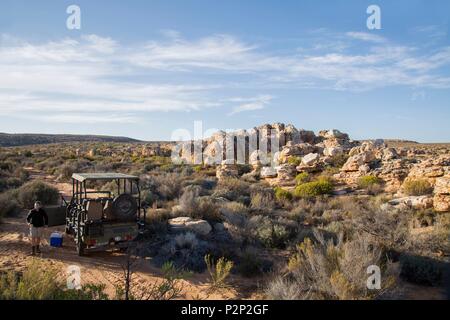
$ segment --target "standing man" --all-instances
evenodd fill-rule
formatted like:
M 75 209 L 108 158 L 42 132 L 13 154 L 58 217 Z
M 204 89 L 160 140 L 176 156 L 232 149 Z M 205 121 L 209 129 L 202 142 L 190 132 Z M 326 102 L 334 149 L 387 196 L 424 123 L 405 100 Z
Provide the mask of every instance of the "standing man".
M 41 252 L 39 247 L 42 234 L 42 228 L 48 226 L 48 217 L 46 213 L 42 207 L 40 201 L 36 201 L 34 205 L 34 209 L 30 210 L 26 220 L 30 227 L 30 234 L 32 246 L 32 255 L 35 255 L 36 253 L 40 254 Z

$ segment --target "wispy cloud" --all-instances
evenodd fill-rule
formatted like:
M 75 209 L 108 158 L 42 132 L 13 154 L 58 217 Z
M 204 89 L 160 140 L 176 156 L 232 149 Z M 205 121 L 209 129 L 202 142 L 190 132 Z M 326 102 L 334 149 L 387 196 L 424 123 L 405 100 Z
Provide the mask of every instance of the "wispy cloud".
M 347 32 L 346 35 L 351 38 L 363 41 L 371 42 L 376 43 L 383 43 L 388 41 L 385 38 L 375 34 L 364 32 Z
M 360 32 L 350 32 L 334 35 L 340 46 L 321 46 L 319 54 L 317 44 L 286 50 L 281 54 L 257 43 L 248 43 L 230 35 L 213 35 L 193 40 L 185 40 L 176 30 L 164 30 L 164 40 L 123 44 L 111 38 L 89 35 L 36 44 L 5 35 L 0 38 L 0 115 L 43 112 L 59 114 L 46 120 L 69 121 L 87 113 L 106 112 L 115 116 L 104 117 L 104 122 L 134 121 L 137 112 L 172 111 L 192 111 L 221 106 L 230 107 L 232 114 L 265 108 L 272 100 L 271 89 L 283 87 L 291 89 L 310 88 L 358 91 L 390 86 L 405 86 L 417 90 L 450 88 L 450 77 L 445 71 L 450 64 L 450 47 L 436 47 L 425 52 L 418 47 L 397 44 L 378 35 Z M 267 94 L 240 101 L 231 99 L 239 88 L 244 87 L 259 90 L 263 87 Z M 333 40 L 331 33 L 321 33 L 314 36 L 320 36 L 323 43 Z M 352 50 L 361 40 L 367 44 L 359 47 L 357 52 Z
M 256 97 L 250 98 L 239 98 L 229 99 L 233 102 L 244 102 L 234 107 L 233 106 L 232 112 L 228 115 L 233 115 L 239 113 L 247 111 L 251 111 L 260 110 L 265 108 L 265 106 L 269 104 L 273 98 L 272 96 L 268 95 L 261 95 Z

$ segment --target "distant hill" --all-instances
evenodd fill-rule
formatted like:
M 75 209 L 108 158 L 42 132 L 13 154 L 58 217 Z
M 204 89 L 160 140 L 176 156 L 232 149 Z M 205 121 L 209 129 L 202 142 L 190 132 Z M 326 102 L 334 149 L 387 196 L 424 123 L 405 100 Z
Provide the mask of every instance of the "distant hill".
M 56 143 L 73 142 L 119 142 L 124 143 L 141 142 L 138 140 L 126 137 L 107 136 L 99 135 L 81 135 L 59 134 L 16 134 L 0 133 L 0 146 L 4 147 L 17 146 L 40 144 Z

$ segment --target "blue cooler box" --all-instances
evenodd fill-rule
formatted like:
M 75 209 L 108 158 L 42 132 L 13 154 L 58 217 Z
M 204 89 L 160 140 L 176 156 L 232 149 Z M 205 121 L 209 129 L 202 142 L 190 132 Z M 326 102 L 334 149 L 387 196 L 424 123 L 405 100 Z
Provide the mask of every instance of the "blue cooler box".
M 57 232 L 53 232 L 50 237 L 50 245 L 53 247 L 61 247 L 63 242 L 63 238 L 62 234 Z

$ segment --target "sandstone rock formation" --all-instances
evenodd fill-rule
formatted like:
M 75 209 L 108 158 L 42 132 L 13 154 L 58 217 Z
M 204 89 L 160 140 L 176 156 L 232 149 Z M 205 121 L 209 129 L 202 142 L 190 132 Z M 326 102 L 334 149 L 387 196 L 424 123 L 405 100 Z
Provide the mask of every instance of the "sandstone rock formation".
M 450 175 L 445 176 L 437 178 L 435 182 L 433 203 L 434 201 L 434 209 L 438 212 L 450 212 Z

